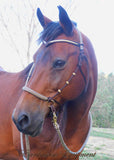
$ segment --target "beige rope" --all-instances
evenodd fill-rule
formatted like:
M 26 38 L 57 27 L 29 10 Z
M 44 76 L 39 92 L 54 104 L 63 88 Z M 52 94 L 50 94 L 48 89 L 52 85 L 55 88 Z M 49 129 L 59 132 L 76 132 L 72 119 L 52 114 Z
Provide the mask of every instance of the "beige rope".
M 89 111 L 90 119 L 90 127 L 88 133 L 88 134 L 84 143 L 80 149 L 76 152 L 71 151 L 67 146 L 64 141 L 63 137 L 59 128 L 59 124 L 57 122 L 57 117 L 55 112 L 53 112 L 53 124 L 57 132 L 61 143 L 65 150 L 71 154 L 76 155 L 80 153 L 81 153 L 85 146 L 87 142 L 90 135 L 90 133 L 92 126 L 92 117 L 90 112 Z
M 25 139 L 26 147 L 26 152 L 27 156 L 26 158 L 24 148 L 23 139 L 23 135 L 20 131 L 20 137 L 21 145 L 21 149 L 22 155 L 24 160 L 29 160 L 30 152 L 30 147 L 28 135 L 25 135 Z
M 22 155 L 24 160 L 27 160 L 25 155 L 23 142 L 23 135 L 20 131 L 20 136 L 21 148 Z
M 28 82 L 33 71 L 34 65 L 35 65 L 34 62 L 30 70 L 25 83 L 25 86 L 27 86 Z
M 26 86 L 25 87 L 24 85 L 23 90 L 28 92 L 40 99 L 46 101 L 48 101 L 48 97 L 45 96 L 37 92 Z
M 64 141 L 63 137 L 60 130 L 59 125 L 57 122 L 57 117 L 55 112 L 53 112 L 53 124 L 56 130 L 59 137 L 59 139 L 61 143 L 65 150 L 71 154 L 76 155 L 80 153 L 81 153 L 85 146 L 87 142 L 90 135 L 90 133 L 92 126 L 92 117 L 90 112 L 89 111 L 90 119 L 90 127 L 88 133 L 88 134 L 84 143 L 80 149 L 76 152 L 74 152 L 69 149 Z M 30 152 L 30 147 L 28 135 L 25 135 L 26 149 L 27 154 L 27 158 L 26 158 L 24 150 L 23 141 L 23 135 L 24 134 L 20 133 L 21 143 L 21 149 L 23 157 L 24 160 L 29 160 Z
M 26 148 L 26 153 L 27 151 L 26 155 L 27 153 L 27 160 L 29 160 L 30 152 L 30 148 L 29 139 L 28 135 L 25 135 Z

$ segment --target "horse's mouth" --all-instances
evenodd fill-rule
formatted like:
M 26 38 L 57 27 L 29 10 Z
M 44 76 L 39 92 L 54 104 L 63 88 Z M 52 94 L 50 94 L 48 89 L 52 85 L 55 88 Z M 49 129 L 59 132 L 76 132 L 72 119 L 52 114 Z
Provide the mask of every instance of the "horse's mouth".
M 38 136 L 42 131 L 43 127 L 44 120 L 43 122 L 43 120 L 39 122 L 38 122 L 35 124 L 30 123 L 32 124 L 26 128 L 19 127 L 21 126 L 17 123 L 15 122 L 17 121 L 13 120 L 18 130 L 24 134 L 29 135 L 32 137 Z
M 37 136 L 42 132 L 43 126 L 43 120 L 38 126 L 38 127 L 31 132 L 27 131 L 29 132 L 27 134 L 33 137 Z
M 23 130 L 24 129 L 21 130 L 18 128 L 20 131 L 21 132 L 25 134 L 30 135 L 32 137 L 38 136 L 42 131 L 43 127 L 43 121 L 41 121 L 35 128 L 33 123 L 33 126 L 32 124 L 30 128 Z
M 44 118 L 43 114 L 39 113 L 30 115 L 30 114 L 26 112 L 22 112 L 17 115 L 15 112 L 15 109 L 12 115 L 12 119 L 16 126 L 18 130 L 24 134 L 30 135 L 30 136 L 34 137 L 38 135 L 42 132 L 44 120 Z
M 25 129 L 27 130 L 20 129 L 17 125 L 18 130 L 23 133 L 31 136 L 32 137 L 38 136 L 42 131 L 43 127 L 43 122 L 42 122 L 35 128 L 30 127 L 33 129 Z

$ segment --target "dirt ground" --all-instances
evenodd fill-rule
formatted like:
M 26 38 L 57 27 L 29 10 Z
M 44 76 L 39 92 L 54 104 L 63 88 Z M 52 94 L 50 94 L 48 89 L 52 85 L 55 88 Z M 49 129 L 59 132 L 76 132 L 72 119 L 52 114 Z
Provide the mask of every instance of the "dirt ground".
M 88 150 L 92 152 L 96 152 L 97 155 L 97 153 L 109 155 L 113 157 L 114 157 L 114 140 L 111 140 L 107 138 L 97 137 L 90 136 L 90 138 L 89 138 L 86 150 Z
M 95 153 L 96 151 L 96 154 L 104 154 L 106 155 L 114 158 L 114 140 L 110 139 L 111 138 L 98 137 L 94 136 L 90 136 L 88 142 L 86 146 L 85 151 L 89 153 Z M 114 134 L 114 129 L 107 129 L 106 128 L 105 133 L 109 134 L 108 133 Z M 97 129 L 94 130 L 98 131 L 99 129 L 95 128 Z M 103 132 L 103 129 L 100 129 L 101 132 L 102 130 Z

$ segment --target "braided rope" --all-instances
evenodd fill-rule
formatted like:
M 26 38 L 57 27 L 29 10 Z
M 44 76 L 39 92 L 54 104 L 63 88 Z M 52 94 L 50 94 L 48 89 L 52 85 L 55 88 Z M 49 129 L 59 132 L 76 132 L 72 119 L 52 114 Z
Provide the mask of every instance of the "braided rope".
M 25 85 L 23 88 L 23 90 L 28 92 L 35 96 L 36 97 L 42 100 L 47 101 L 48 101 L 48 97 L 45 96 L 33 90 Z
M 90 112 L 89 111 L 90 119 L 90 125 L 89 129 L 88 134 L 84 143 L 80 149 L 76 152 L 74 152 L 69 149 L 64 141 L 63 137 L 60 130 L 59 125 L 57 122 L 57 117 L 55 112 L 53 112 L 53 124 L 56 130 L 59 137 L 61 143 L 65 150 L 71 154 L 76 155 L 80 153 L 81 153 L 85 146 L 87 142 L 90 135 L 91 130 L 92 126 L 92 117 Z
M 23 135 L 20 131 L 20 135 L 21 149 L 22 155 L 24 160 L 29 160 L 30 152 L 30 147 L 28 135 L 25 135 L 25 139 L 26 151 L 27 157 L 26 157 L 24 149 L 23 139 Z

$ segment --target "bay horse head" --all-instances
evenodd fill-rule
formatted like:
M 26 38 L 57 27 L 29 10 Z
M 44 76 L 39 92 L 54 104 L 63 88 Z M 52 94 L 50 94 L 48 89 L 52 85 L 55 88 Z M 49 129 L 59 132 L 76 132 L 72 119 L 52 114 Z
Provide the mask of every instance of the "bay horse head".
M 39 135 L 42 131 L 45 120 L 49 115 L 51 111 L 50 108 L 51 105 L 54 105 L 54 109 L 57 111 L 61 110 L 66 102 L 75 99 L 86 92 L 88 87 L 89 79 L 90 74 L 89 73 L 90 64 L 88 56 L 88 51 L 85 44 L 86 39 L 84 35 L 80 33 L 75 22 L 71 21 L 65 10 L 59 5 L 59 22 L 54 22 L 49 19 L 43 15 L 39 8 L 37 11 L 37 15 L 40 22 L 44 30 L 41 34 L 39 39 L 42 43 L 40 47 L 33 57 L 34 61 L 30 71 L 29 71 L 25 86 L 23 87 L 23 91 L 14 110 L 12 117 L 14 122 L 19 130 L 20 131 L 33 137 Z

